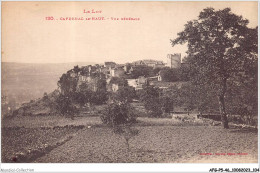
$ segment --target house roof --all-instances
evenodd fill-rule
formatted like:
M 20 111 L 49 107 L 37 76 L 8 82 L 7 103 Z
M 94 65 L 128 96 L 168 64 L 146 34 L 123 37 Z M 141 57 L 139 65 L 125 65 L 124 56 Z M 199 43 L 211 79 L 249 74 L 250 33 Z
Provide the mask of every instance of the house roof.
M 143 65 L 154 64 L 154 65 L 158 64 L 163 65 L 164 64 L 163 61 L 154 60 L 150 59 L 146 59 L 144 60 L 135 61 L 131 64 L 138 65 Z
M 187 82 L 166 82 L 158 81 L 154 81 L 150 83 L 152 85 L 156 87 L 163 88 L 168 88 L 173 86 L 177 86 L 179 88 L 185 83 Z

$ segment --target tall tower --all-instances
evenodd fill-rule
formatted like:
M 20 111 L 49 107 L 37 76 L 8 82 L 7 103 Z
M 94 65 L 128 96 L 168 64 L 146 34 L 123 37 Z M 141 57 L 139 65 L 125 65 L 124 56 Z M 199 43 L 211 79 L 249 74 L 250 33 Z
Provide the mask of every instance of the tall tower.
M 165 65 L 171 68 L 176 68 L 180 67 L 181 63 L 181 53 L 177 53 L 175 54 L 168 54 L 167 57 L 167 65 Z

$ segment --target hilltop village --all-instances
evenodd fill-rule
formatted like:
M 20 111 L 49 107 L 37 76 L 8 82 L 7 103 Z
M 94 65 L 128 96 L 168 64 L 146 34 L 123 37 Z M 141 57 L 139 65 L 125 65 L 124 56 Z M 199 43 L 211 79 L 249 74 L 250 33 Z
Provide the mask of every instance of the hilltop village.
M 101 79 L 106 79 L 106 90 L 110 92 L 115 92 L 121 87 L 125 85 L 118 79 L 126 79 L 129 87 L 130 86 L 137 90 L 141 90 L 145 86 L 149 84 L 157 87 L 162 89 L 170 87 L 178 81 L 185 81 L 185 77 L 180 78 L 180 72 L 188 74 L 188 65 L 181 56 L 181 54 L 168 54 L 167 59 L 167 64 L 162 61 L 152 60 L 143 60 L 135 61 L 131 63 L 122 64 L 118 64 L 114 62 L 106 62 L 102 65 L 99 64 L 80 67 L 76 66 L 72 69 L 68 71 L 66 75 L 68 75 L 73 79 L 77 81 L 76 91 L 83 84 L 87 84 L 90 89 L 95 92 L 97 90 L 98 80 Z M 60 87 L 61 94 L 65 90 Z
M 124 86 L 128 86 L 132 87 L 135 91 L 139 91 L 143 89 L 147 85 L 155 86 L 156 88 L 165 89 L 175 85 L 176 86 L 181 87 L 183 83 L 189 80 L 188 77 L 190 69 L 188 63 L 185 62 L 185 57 L 182 57 L 180 53 L 175 54 L 168 54 L 166 64 L 162 61 L 154 60 L 141 60 L 123 64 L 118 64 L 115 62 L 104 62 L 104 64 L 99 64 L 83 66 L 75 66 L 59 77 L 57 92 L 63 94 L 71 93 L 78 93 L 82 96 L 86 89 L 91 92 L 91 91 L 96 93 L 95 98 L 100 105 L 103 101 L 98 100 L 105 100 L 104 96 L 108 92 L 112 93 L 117 91 Z M 29 104 L 34 101 L 32 98 L 30 102 L 28 101 L 21 103 L 17 102 L 16 100 L 3 95 L 2 96 L 2 111 L 5 114 L 12 115 L 13 111 L 20 107 Z M 42 100 L 39 98 L 34 100 L 36 101 Z M 46 97 L 47 92 L 43 93 Z M 53 93 L 48 93 L 51 95 Z

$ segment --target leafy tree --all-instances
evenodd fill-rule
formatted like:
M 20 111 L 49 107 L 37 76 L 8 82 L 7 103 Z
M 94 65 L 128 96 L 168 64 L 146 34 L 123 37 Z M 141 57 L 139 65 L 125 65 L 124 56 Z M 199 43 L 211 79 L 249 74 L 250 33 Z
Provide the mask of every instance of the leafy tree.
M 214 90 L 207 85 L 193 85 L 190 83 L 186 83 L 182 85 L 183 86 L 179 89 L 180 103 L 181 105 L 187 109 L 188 113 L 193 110 L 196 109 L 202 114 L 204 112 L 209 112 L 214 111 L 217 106 L 218 108 L 218 104 L 214 98 L 216 97 Z
M 172 94 L 171 96 L 169 93 L 170 92 L 164 92 L 158 88 L 157 88 L 153 86 L 147 86 L 139 93 L 140 101 L 142 101 L 144 104 L 145 109 L 149 111 L 150 113 L 149 115 L 152 117 L 160 117 L 165 113 L 169 113 L 173 110 L 175 103 L 175 99 L 176 95 Z
M 160 100 L 160 92 L 159 88 L 157 88 L 152 86 L 148 86 L 143 89 L 143 90 L 140 94 L 140 102 L 141 100 L 144 104 L 145 109 L 149 111 L 150 113 L 149 115 L 153 117 L 161 117 L 161 116 L 163 112 L 162 107 Z
M 97 80 L 97 90 L 106 90 L 106 82 L 105 78 L 101 78 Z
M 73 101 L 74 99 L 75 103 L 80 104 L 80 106 L 83 106 L 88 103 L 92 104 L 92 97 L 94 93 L 89 87 L 86 83 L 82 83 L 79 87 L 79 91 L 78 89 L 73 95 Z
M 133 67 L 134 69 L 131 73 L 130 78 L 135 78 L 135 79 L 139 77 L 140 76 L 150 77 L 155 75 L 153 72 L 153 67 L 148 66 L 144 65 L 142 65 Z
M 153 70 L 153 74 L 156 75 L 164 68 L 156 67 L 158 68 L 154 68 Z
M 190 79 L 190 65 L 189 64 L 185 64 L 183 65 L 178 69 L 179 73 L 178 72 L 179 76 L 179 81 L 189 81 Z
M 71 92 L 75 92 L 76 90 L 78 79 L 79 78 L 74 78 L 70 76 L 70 73 L 67 73 L 63 74 L 60 78 L 58 82 L 58 86 L 61 90 L 63 94 L 67 94 Z
M 164 113 L 170 113 L 174 108 L 173 106 L 174 102 L 172 98 L 167 95 L 163 95 L 161 96 L 160 97 L 161 109 L 163 112 Z
M 74 66 L 73 70 L 77 75 L 81 70 L 77 64 L 76 66 Z
M 182 106 L 182 102 L 180 96 L 180 90 L 177 85 L 174 85 L 164 90 L 163 95 L 168 97 L 171 98 L 171 101 L 174 106 Z
M 248 20 L 242 18 L 242 16 L 237 16 L 231 12 L 230 8 L 226 8 L 222 10 L 217 11 L 212 8 L 205 8 L 200 14 L 197 20 L 189 21 L 185 26 L 184 31 L 178 33 L 178 37 L 172 40 L 171 41 L 172 45 L 188 43 L 187 60 L 191 65 L 191 70 L 193 84 L 200 84 L 211 85 L 216 92 L 219 104 L 219 108 L 221 115 L 221 117 L 224 128 L 229 128 L 228 123 L 226 110 L 225 99 L 228 87 L 228 82 L 231 78 L 233 76 L 244 70 L 246 62 L 256 61 L 257 57 L 257 28 L 253 29 L 247 28 Z
M 178 90 L 179 99 L 178 102 L 179 100 L 179 105 L 180 105 L 185 108 L 188 112 L 189 115 L 189 112 L 195 109 L 198 105 L 199 100 L 198 95 L 196 92 L 195 88 L 191 87 L 188 82 L 187 84 L 181 85 L 183 86 L 179 89 Z
M 257 63 L 255 63 L 255 65 L 250 68 L 253 71 L 255 71 L 255 73 L 251 74 L 248 73 L 249 76 L 245 75 L 242 75 L 233 80 L 233 83 L 229 82 L 230 87 L 226 96 L 227 104 L 227 111 L 231 114 L 236 115 L 240 115 L 240 118 L 243 123 L 247 123 L 252 125 L 256 125 L 257 118 L 258 112 L 258 98 L 257 94 L 258 90 L 257 77 Z
M 215 98 L 215 93 L 211 88 L 207 88 L 207 86 L 203 85 L 193 85 L 189 82 L 182 84 L 180 88 L 176 85 L 170 87 L 163 92 L 163 97 L 167 97 L 171 99 L 168 102 L 172 104 L 172 106 L 178 106 L 187 109 L 188 113 L 193 110 L 198 110 L 200 113 L 207 112 L 214 110 L 218 105 Z
M 104 79 L 105 78 L 105 74 L 101 72 L 95 71 L 96 72 L 91 72 L 90 75 L 91 77 L 96 78 Z
M 170 82 L 174 82 L 179 81 L 179 76 L 180 76 L 179 72 L 180 73 L 179 69 L 169 68 L 163 68 L 160 72 L 161 78 L 162 76 L 162 81 Z
M 118 125 L 131 123 L 135 122 L 136 118 L 136 116 L 134 112 L 134 109 L 130 104 L 126 103 L 121 103 L 115 102 L 117 103 L 112 103 L 107 105 L 105 111 L 101 116 L 101 119 L 103 123 L 108 125 L 111 126 L 116 126 Z
M 110 85 L 113 84 L 118 84 L 120 86 L 128 86 L 128 83 L 126 79 L 117 77 L 112 77 L 109 83 Z
M 101 90 L 97 90 L 96 92 L 93 92 L 91 98 L 90 103 L 93 103 L 99 105 L 106 103 L 106 102 L 108 99 L 108 92 L 105 90 L 99 89 Z
M 74 119 L 74 116 L 77 112 L 78 114 L 78 111 L 75 105 L 73 105 L 71 98 L 73 97 L 70 94 L 66 95 L 60 94 L 56 100 L 57 105 L 57 109 L 63 116 L 67 116 L 72 118 L 70 119 Z
M 135 90 L 134 88 L 130 86 L 125 86 L 127 87 L 120 87 L 116 92 L 112 94 L 112 99 L 118 101 L 122 103 L 128 103 L 132 102 L 132 101 L 135 97 L 136 95 Z
M 94 93 L 93 91 L 92 94 L 90 98 L 90 103 L 93 103 L 99 105 L 106 103 L 106 102 L 108 99 L 108 93 L 106 89 L 106 80 L 103 78 L 99 79 L 97 81 L 97 89 Z

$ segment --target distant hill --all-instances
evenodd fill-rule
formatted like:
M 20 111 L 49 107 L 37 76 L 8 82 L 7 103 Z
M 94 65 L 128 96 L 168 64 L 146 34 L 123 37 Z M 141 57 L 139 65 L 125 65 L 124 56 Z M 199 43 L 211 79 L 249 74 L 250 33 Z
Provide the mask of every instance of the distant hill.
M 21 103 L 30 101 L 30 100 L 39 98 L 43 96 L 44 92 L 50 93 L 57 88 L 57 82 L 62 74 L 73 68 L 76 65 L 83 66 L 96 64 L 92 62 L 86 62 L 64 63 L 58 63 L 42 64 L 24 63 L 20 63 L 2 62 L 1 67 L 1 81 L 2 85 L 1 89 L 2 95 L 7 96 L 8 100 L 15 100 L 16 104 L 21 104 Z

